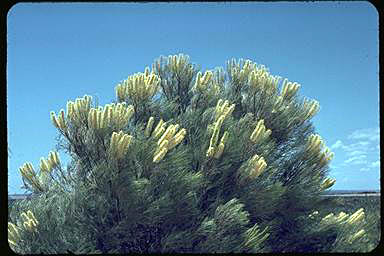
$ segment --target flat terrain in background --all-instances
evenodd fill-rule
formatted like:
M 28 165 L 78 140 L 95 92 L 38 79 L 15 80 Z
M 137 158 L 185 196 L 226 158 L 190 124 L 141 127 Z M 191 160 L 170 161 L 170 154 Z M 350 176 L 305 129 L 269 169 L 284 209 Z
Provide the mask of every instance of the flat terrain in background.
M 345 197 L 362 196 L 376 196 L 380 197 L 381 193 L 380 194 L 380 190 L 328 190 L 330 191 L 325 191 L 324 194 L 326 196 L 341 196 Z

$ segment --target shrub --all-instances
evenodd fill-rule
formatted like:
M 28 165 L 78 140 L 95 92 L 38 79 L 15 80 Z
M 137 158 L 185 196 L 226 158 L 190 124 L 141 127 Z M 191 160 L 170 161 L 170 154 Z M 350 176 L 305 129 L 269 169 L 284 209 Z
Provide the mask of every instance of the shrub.
M 20 168 L 26 188 L 36 195 L 31 199 L 18 203 L 19 211 L 11 211 L 8 233 L 11 248 L 20 253 L 61 253 L 70 251 L 76 253 L 181 252 L 302 252 L 365 251 L 372 248 L 365 247 L 368 238 L 364 229 L 364 210 L 348 213 L 329 214 L 320 210 L 326 200 L 320 194 L 336 181 L 327 177 L 328 165 L 333 155 L 315 132 L 310 120 L 319 110 L 319 103 L 314 100 L 303 99 L 298 96 L 300 85 L 270 74 L 266 68 L 249 60 L 230 60 L 225 71 L 221 68 L 201 72 L 197 66 L 189 62 L 188 56 L 180 54 L 156 59 L 151 69 L 147 67 L 143 73 L 136 73 L 116 86 L 117 101 L 105 106 L 92 105 L 92 98 L 88 95 L 67 103 L 67 111 L 51 112 L 51 120 L 60 133 L 59 149 L 71 156 L 71 162 L 64 168 L 56 151 L 50 152 L 48 159 L 41 158 L 39 171 L 35 170 L 30 162 Z

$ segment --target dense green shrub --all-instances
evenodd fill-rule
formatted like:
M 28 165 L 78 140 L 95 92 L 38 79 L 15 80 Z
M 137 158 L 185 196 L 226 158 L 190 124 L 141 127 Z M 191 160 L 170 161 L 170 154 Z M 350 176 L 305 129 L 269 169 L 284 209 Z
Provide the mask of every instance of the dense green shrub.
M 47 159 L 42 159 L 37 173 L 29 162 L 20 168 L 26 189 L 34 193 L 34 197 L 11 208 L 9 227 L 9 241 L 12 249 L 21 253 L 55 253 L 71 251 L 75 253 L 180 252 L 307 252 L 366 251 L 373 248 L 365 246 L 368 240 L 373 239 L 365 234 L 364 210 L 331 215 L 321 210 L 327 201 L 319 195 L 336 181 L 327 177 L 328 165 L 333 155 L 316 134 L 310 120 L 319 110 L 319 102 L 300 98 L 297 93 L 300 85 L 271 75 L 267 69 L 248 60 L 232 60 L 227 63 L 227 72 L 220 68 L 202 73 L 185 55 L 158 58 L 145 72 L 132 75 L 116 87 L 117 102 L 102 107 L 93 105 L 89 95 L 67 104 L 66 115 L 62 109 L 57 116 L 51 111 L 51 120 L 60 133 L 59 148 L 73 159 L 66 167 L 62 166 L 57 152 L 51 152 Z

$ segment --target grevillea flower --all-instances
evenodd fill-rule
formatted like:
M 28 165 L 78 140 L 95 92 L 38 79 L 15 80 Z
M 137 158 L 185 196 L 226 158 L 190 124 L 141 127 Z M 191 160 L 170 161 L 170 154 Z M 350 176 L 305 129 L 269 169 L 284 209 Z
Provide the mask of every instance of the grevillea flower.
M 20 239 L 20 234 L 19 232 L 20 228 L 19 228 L 14 224 L 10 222 L 8 222 L 8 241 L 11 245 L 15 246 Z
M 295 83 L 288 82 L 288 80 L 284 78 L 283 85 L 281 96 L 284 98 L 282 99 L 289 99 L 293 97 L 296 93 L 298 90 L 300 86 L 299 84 L 295 82 Z
M 256 153 L 256 155 L 254 155 L 250 161 L 249 166 L 250 164 L 250 176 L 251 178 L 255 178 L 259 176 L 265 169 L 267 166 L 267 165 L 263 157 L 259 157 Z
M 215 149 L 215 148 L 210 146 L 207 151 L 206 156 L 208 157 L 212 157 L 214 155 Z
M 329 178 L 327 177 L 323 182 L 321 185 L 321 189 L 324 190 L 325 190 L 331 187 L 335 184 L 336 180 L 336 179 Z
M 306 98 L 303 103 L 303 110 L 305 114 L 304 116 L 304 120 L 307 120 L 311 118 L 317 114 L 320 109 L 319 101 L 318 103 L 316 100 L 312 100 L 310 103 Z
M 137 73 L 133 75 L 128 77 L 128 79 L 117 85 L 116 90 L 116 95 L 119 101 L 123 101 L 128 98 L 132 99 L 135 102 L 140 102 L 149 98 L 153 97 L 156 93 L 158 89 L 159 85 L 161 81 L 160 77 L 156 75 L 153 70 L 150 74 L 147 66 L 144 73 Z
M 255 128 L 250 137 L 250 140 L 254 143 L 258 143 L 266 139 L 270 136 L 271 132 L 271 130 L 269 129 L 267 130 L 264 124 L 264 120 L 262 118 L 257 124 Z
M 355 223 L 363 219 L 365 215 L 364 210 L 365 209 L 361 208 L 360 209 L 356 211 L 356 212 L 351 215 L 350 216 L 347 221 L 350 225 L 351 224 Z
M 150 133 L 151 132 L 154 121 L 154 118 L 151 116 L 148 121 L 145 129 L 144 134 L 147 137 L 149 137 Z
M 169 150 L 178 145 L 184 138 L 186 134 L 186 129 L 182 128 L 184 129 L 182 129 L 171 139 L 169 144 L 168 146 L 168 150 Z
M 127 152 L 130 145 L 133 137 L 121 131 L 119 133 L 113 132 L 111 137 L 110 144 L 110 154 L 118 159 L 121 159 L 125 154 Z
M 60 129 L 59 123 L 58 122 L 56 118 L 55 112 L 51 111 L 50 114 L 51 120 L 54 125 L 56 128 Z
M 162 148 L 158 154 L 154 156 L 153 161 L 155 163 L 156 163 L 162 160 L 166 154 L 167 152 L 167 148 L 165 147 L 163 148 Z
M 216 106 L 215 111 L 215 121 L 217 121 L 222 115 L 224 120 L 227 116 L 231 115 L 235 107 L 235 104 L 229 105 L 229 101 L 227 100 L 223 101 L 222 99 L 219 99 Z
M 172 125 L 172 123 L 165 131 L 165 127 L 166 123 L 162 120 L 160 120 L 154 131 L 153 136 L 155 139 L 160 137 L 160 138 L 157 142 L 158 147 L 157 148 L 154 154 L 155 155 L 154 160 L 154 162 L 158 162 L 162 160 L 166 153 L 171 149 L 178 145 L 183 139 L 186 134 L 186 129 L 181 129 L 178 133 L 177 131 L 179 127 L 179 124 Z
M 337 217 L 337 222 L 341 222 L 345 220 L 346 220 L 346 219 L 348 216 L 349 215 L 344 212 L 340 212 L 338 216 Z
M 51 165 L 42 157 L 40 160 L 40 169 L 41 171 L 50 172 L 51 170 Z
M 348 241 L 351 245 L 355 240 L 360 238 L 364 236 L 366 233 L 364 229 L 362 229 L 360 230 L 351 236 L 348 240 Z

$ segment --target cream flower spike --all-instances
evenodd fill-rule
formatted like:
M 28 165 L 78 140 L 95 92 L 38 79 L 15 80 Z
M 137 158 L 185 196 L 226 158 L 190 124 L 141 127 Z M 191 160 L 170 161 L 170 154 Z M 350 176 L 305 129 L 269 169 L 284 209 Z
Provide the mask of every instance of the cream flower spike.
M 151 132 L 154 121 L 154 117 L 151 116 L 148 121 L 145 129 L 144 134 L 147 137 L 149 137 Z
M 250 159 L 249 164 L 249 165 L 251 169 L 249 174 L 251 178 L 255 178 L 259 176 L 264 171 L 267 166 L 267 165 L 263 157 L 261 157 L 256 154 Z
M 74 102 L 70 101 L 68 101 L 67 104 L 67 118 L 73 120 L 74 116 L 73 117 L 74 113 L 73 115 L 74 111 Z
M 168 150 L 172 149 L 173 148 L 179 144 L 184 138 L 186 134 L 186 129 L 184 128 L 180 130 L 171 140 L 168 146 Z
M 129 135 L 124 133 L 123 131 L 118 132 L 120 133 L 113 132 L 111 137 L 109 150 L 111 155 L 117 158 L 117 159 L 121 159 L 127 152 L 131 143 L 133 137 Z
M 19 228 L 14 224 L 10 222 L 8 222 L 8 241 L 11 245 L 16 246 L 18 241 L 21 239 L 20 233 L 19 232 L 20 228 Z
M 308 139 L 307 142 L 306 147 L 308 152 L 312 154 L 319 154 L 324 144 L 320 136 L 316 134 L 311 134 Z
M 344 212 L 340 212 L 338 216 L 336 218 L 337 222 L 342 222 L 347 219 L 349 215 Z
M 26 163 L 21 167 L 19 168 L 21 169 L 19 169 L 21 173 L 24 178 L 29 179 L 33 178 L 36 174 L 31 163 Z
M 58 122 L 61 130 L 64 130 L 66 128 L 65 119 L 64 111 L 65 110 L 61 109 L 58 116 Z
M 362 229 L 360 230 L 353 235 L 348 239 L 348 242 L 351 244 L 356 240 L 364 236 L 365 236 L 366 233 L 364 229 Z
M 40 160 L 40 170 L 44 172 L 50 172 L 52 170 L 52 166 L 42 157 Z
M 260 120 L 259 120 L 255 128 L 250 137 L 250 140 L 254 143 L 258 143 L 266 139 L 270 136 L 271 132 L 271 130 L 269 129 L 267 130 L 264 124 L 264 120 L 262 119 Z
M 364 218 L 365 215 L 364 210 L 365 209 L 361 208 L 360 209 L 356 211 L 356 212 L 351 215 L 350 216 L 347 221 L 349 224 L 353 224 L 360 221 Z
M 327 177 L 323 182 L 321 185 L 321 189 L 324 190 L 325 190 L 331 187 L 335 184 L 336 180 L 336 179 L 329 178 Z
M 153 137 L 156 139 L 160 137 L 160 138 L 157 142 L 158 147 L 157 148 L 155 152 L 155 156 L 153 160 L 154 162 L 158 162 L 161 161 L 168 151 L 170 150 L 179 144 L 184 138 L 186 134 L 186 129 L 184 128 L 177 132 L 179 128 L 179 124 L 172 125 L 172 123 L 165 131 L 165 125 L 166 123 L 161 119 L 155 129 Z
M 157 134 L 162 126 L 163 126 L 164 122 L 161 118 L 154 130 L 152 134 Z
M 214 155 L 215 149 L 215 148 L 210 146 L 207 151 L 206 156 L 208 157 L 212 157 Z
M 167 152 L 167 148 L 165 147 L 161 149 L 159 153 L 154 156 L 153 161 L 154 163 L 158 163 L 159 162 L 163 159 Z
M 60 129 L 60 127 L 59 123 L 57 119 L 54 111 L 51 111 L 50 114 L 51 120 L 55 127 L 59 129 Z
M 49 153 L 48 160 L 48 161 L 52 169 L 53 168 L 61 165 L 60 160 L 57 152 L 55 151 L 54 151 Z
M 281 95 L 284 99 L 288 99 L 294 96 L 297 92 L 300 86 L 299 84 L 295 82 L 296 83 L 286 82 L 289 80 L 285 79 L 284 80 L 283 87 Z

